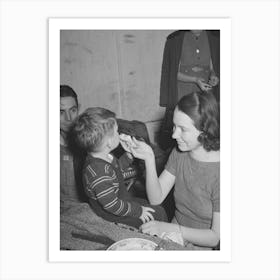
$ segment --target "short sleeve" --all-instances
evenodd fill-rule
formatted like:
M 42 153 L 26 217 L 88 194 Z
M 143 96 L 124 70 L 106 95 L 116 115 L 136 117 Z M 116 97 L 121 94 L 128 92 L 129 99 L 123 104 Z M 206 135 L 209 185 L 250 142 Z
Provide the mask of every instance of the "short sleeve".
M 174 148 L 171 153 L 169 157 L 166 165 L 165 166 L 165 170 L 166 170 L 172 174 L 172 175 L 176 176 L 176 172 L 178 169 L 177 170 L 178 160 L 178 151 Z
M 211 201 L 212 199 L 213 208 L 213 212 L 220 212 L 220 179 L 217 177 L 214 181 L 213 185 L 212 194 Z

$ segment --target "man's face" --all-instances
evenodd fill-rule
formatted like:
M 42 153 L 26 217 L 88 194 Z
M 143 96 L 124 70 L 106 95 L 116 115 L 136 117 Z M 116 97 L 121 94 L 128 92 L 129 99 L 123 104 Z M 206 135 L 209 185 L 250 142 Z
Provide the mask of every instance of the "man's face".
M 61 97 L 60 100 L 60 129 L 65 132 L 68 132 L 73 122 L 78 115 L 78 105 L 73 97 Z

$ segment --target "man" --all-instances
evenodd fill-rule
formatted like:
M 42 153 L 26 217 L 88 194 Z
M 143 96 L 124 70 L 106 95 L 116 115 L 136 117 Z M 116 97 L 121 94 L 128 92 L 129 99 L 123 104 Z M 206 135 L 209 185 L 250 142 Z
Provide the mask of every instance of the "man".
M 71 128 L 73 122 L 78 115 L 79 111 L 79 107 L 77 95 L 71 87 L 67 85 L 61 85 L 60 88 L 60 197 L 61 200 L 68 199 L 78 201 L 82 199 L 82 189 L 79 182 L 80 181 L 79 174 L 79 169 L 81 165 L 81 154 L 77 152 L 71 147 L 69 139 L 69 132 Z

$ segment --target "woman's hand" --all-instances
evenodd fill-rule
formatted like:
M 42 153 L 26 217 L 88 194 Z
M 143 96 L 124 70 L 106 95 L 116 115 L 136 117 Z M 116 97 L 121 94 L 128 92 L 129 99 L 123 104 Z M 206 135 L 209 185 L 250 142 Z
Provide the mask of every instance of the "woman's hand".
M 139 141 L 134 137 L 132 137 L 128 135 L 121 134 L 120 137 L 120 141 L 121 145 L 126 152 L 132 154 L 134 157 L 145 160 L 147 156 L 152 155 L 153 155 L 153 151 L 152 148 L 143 141 Z
M 151 221 L 142 225 L 140 228 L 143 233 L 146 233 L 152 235 L 156 235 L 160 237 L 163 233 L 178 232 L 180 232 L 179 227 L 177 224 L 163 222 L 157 221 Z
M 127 135 L 122 133 L 121 135 L 120 133 L 120 137 L 119 135 L 121 145 L 123 148 L 127 153 L 131 153 L 131 148 L 136 145 L 134 144 L 130 135 Z
M 209 84 L 210 85 L 213 87 L 216 86 L 219 82 L 219 78 L 217 77 L 215 73 L 213 73 L 210 75 Z
M 130 147 L 130 151 L 134 157 L 139 159 L 146 160 L 153 157 L 154 155 L 154 153 L 151 147 L 143 141 L 139 141 L 134 138 L 136 137 L 132 137 L 133 146 L 132 144 Z
M 154 218 L 152 214 L 151 213 L 151 212 L 155 212 L 155 210 L 149 207 L 141 206 L 142 208 L 142 213 L 140 217 L 140 218 L 142 221 L 144 223 L 154 220 Z
M 205 82 L 205 80 L 201 78 L 197 78 L 196 82 L 199 87 L 202 91 L 206 91 L 206 92 L 212 89 L 212 85 L 209 84 Z

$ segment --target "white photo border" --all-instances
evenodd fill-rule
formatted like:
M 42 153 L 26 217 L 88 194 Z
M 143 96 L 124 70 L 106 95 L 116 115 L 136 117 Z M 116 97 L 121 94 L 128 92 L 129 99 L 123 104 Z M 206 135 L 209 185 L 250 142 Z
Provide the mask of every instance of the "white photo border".
M 231 18 L 94 18 L 90 19 L 50 18 L 49 21 L 49 261 L 54 262 L 116 262 L 116 260 L 123 262 L 160 262 L 197 262 L 231 262 Z M 135 252 L 105 251 L 60 251 L 60 243 L 59 182 L 59 114 L 53 112 L 59 112 L 59 96 L 58 92 L 60 83 L 60 30 L 127 30 L 129 25 L 129 30 L 171 30 L 194 29 L 216 29 L 220 30 L 220 64 L 221 72 L 220 76 L 221 82 L 219 91 L 228 93 L 221 96 L 221 178 L 220 182 L 221 186 L 221 249 L 218 251 L 139 251 Z

